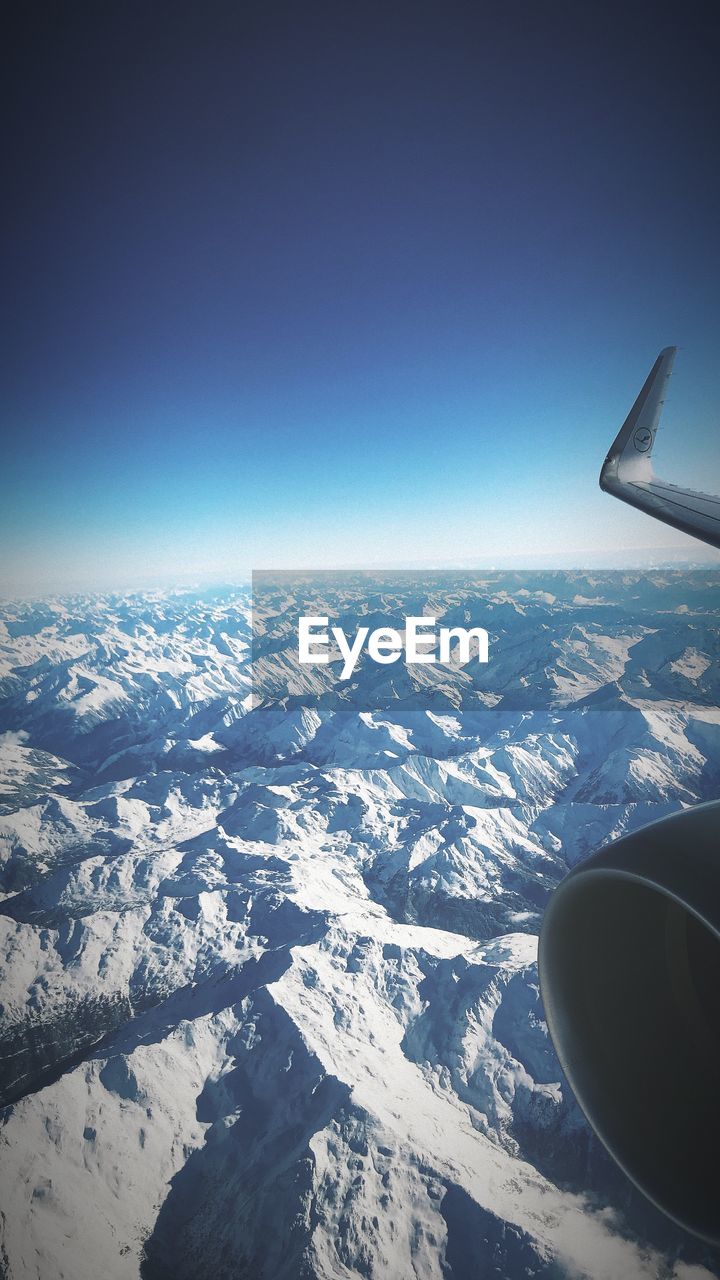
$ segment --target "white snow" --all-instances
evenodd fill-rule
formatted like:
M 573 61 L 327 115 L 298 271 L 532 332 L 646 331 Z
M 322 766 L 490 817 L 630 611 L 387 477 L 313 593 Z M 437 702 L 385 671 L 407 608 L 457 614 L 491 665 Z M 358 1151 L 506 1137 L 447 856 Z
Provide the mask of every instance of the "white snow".
M 0 632 L 1 715 L 0 876 L 0 1064 L 12 1104 L 0 1133 L 0 1240 L 12 1280 L 128 1280 L 139 1275 L 144 1255 L 178 1280 L 242 1273 L 278 1280 L 355 1278 L 449 1280 L 459 1250 L 468 1275 L 485 1248 L 503 1279 L 560 1274 L 594 1280 L 705 1280 L 713 1274 L 683 1248 L 648 1244 L 641 1201 L 623 1217 L 592 1181 L 599 1157 L 558 1069 L 542 1016 L 535 962 L 542 904 L 568 867 L 600 844 L 673 809 L 711 797 L 720 775 L 717 620 L 696 596 L 684 613 L 672 593 L 663 614 L 634 601 L 644 583 L 579 574 L 567 583 L 478 579 L 497 657 L 478 678 L 460 670 L 396 683 L 402 698 L 366 706 L 327 700 L 327 681 L 312 677 L 309 702 L 251 707 L 248 594 L 151 595 L 7 606 Z M 291 666 L 281 648 L 263 670 L 280 687 Z M 268 612 L 257 621 L 256 641 L 273 639 Z M 535 1148 L 549 1155 L 542 1174 L 533 1162 Z M 619 1172 L 615 1203 L 627 1200 Z M 425 601 L 442 614 L 440 592 Z

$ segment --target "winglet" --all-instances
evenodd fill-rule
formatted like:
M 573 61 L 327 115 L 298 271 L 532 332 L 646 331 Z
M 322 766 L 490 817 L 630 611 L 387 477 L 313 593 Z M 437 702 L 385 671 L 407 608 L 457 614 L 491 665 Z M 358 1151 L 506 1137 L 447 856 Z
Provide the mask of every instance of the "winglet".
M 660 479 L 654 475 L 651 459 L 660 417 L 677 348 L 668 346 L 659 355 L 638 397 L 607 455 L 600 474 L 600 487 L 608 493 L 677 529 L 720 549 L 720 497 L 689 490 Z
M 620 496 L 619 491 L 627 482 L 649 483 L 653 477 L 651 457 L 663 404 L 677 349 L 671 345 L 660 352 L 628 416 L 615 439 L 607 455 L 600 474 L 599 482 L 602 489 Z

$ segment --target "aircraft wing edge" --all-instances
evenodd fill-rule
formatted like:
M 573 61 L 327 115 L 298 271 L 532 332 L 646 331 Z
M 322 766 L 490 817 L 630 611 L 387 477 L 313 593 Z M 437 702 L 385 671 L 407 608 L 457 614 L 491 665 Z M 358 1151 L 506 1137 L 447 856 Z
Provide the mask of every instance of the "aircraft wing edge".
M 677 350 L 673 345 L 660 352 L 630 412 L 609 450 L 600 473 L 599 484 L 605 492 L 681 531 L 720 549 L 720 498 L 681 488 L 661 479 L 654 474 L 651 458 L 663 405 Z
M 720 504 L 717 505 L 717 516 L 708 510 L 708 503 L 714 501 L 706 495 L 672 486 L 673 497 L 659 494 L 646 484 L 626 483 L 605 490 L 619 499 L 679 530 L 720 549 Z

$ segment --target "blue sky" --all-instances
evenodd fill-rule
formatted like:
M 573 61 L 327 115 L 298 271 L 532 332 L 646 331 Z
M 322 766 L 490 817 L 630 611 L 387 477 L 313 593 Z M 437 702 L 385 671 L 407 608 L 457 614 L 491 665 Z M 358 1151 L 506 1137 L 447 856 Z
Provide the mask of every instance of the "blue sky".
M 10 160 L 15 196 L 5 272 L 11 298 L 3 341 L 5 501 L 0 516 L 4 590 L 25 591 L 243 577 L 253 568 L 577 556 L 696 544 L 599 493 L 596 476 L 607 448 L 661 346 L 681 345 L 656 462 L 671 477 L 720 491 L 719 261 L 717 40 L 703 5 L 666 15 L 658 6 L 566 5 L 216 5 L 34 15 L 18 39 L 11 90 L 16 137 Z

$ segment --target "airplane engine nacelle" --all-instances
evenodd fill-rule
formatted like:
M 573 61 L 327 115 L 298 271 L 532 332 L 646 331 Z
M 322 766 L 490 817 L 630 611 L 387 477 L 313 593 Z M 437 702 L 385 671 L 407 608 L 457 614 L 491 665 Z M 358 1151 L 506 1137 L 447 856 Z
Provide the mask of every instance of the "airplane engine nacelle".
M 647 1197 L 683 1227 L 711 1243 L 720 1243 L 720 801 L 673 815 L 609 844 L 575 868 L 557 888 L 545 913 L 539 951 L 540 984 L 549 1031 L 566 1077 L 591 1125 L 618 1164 Z

